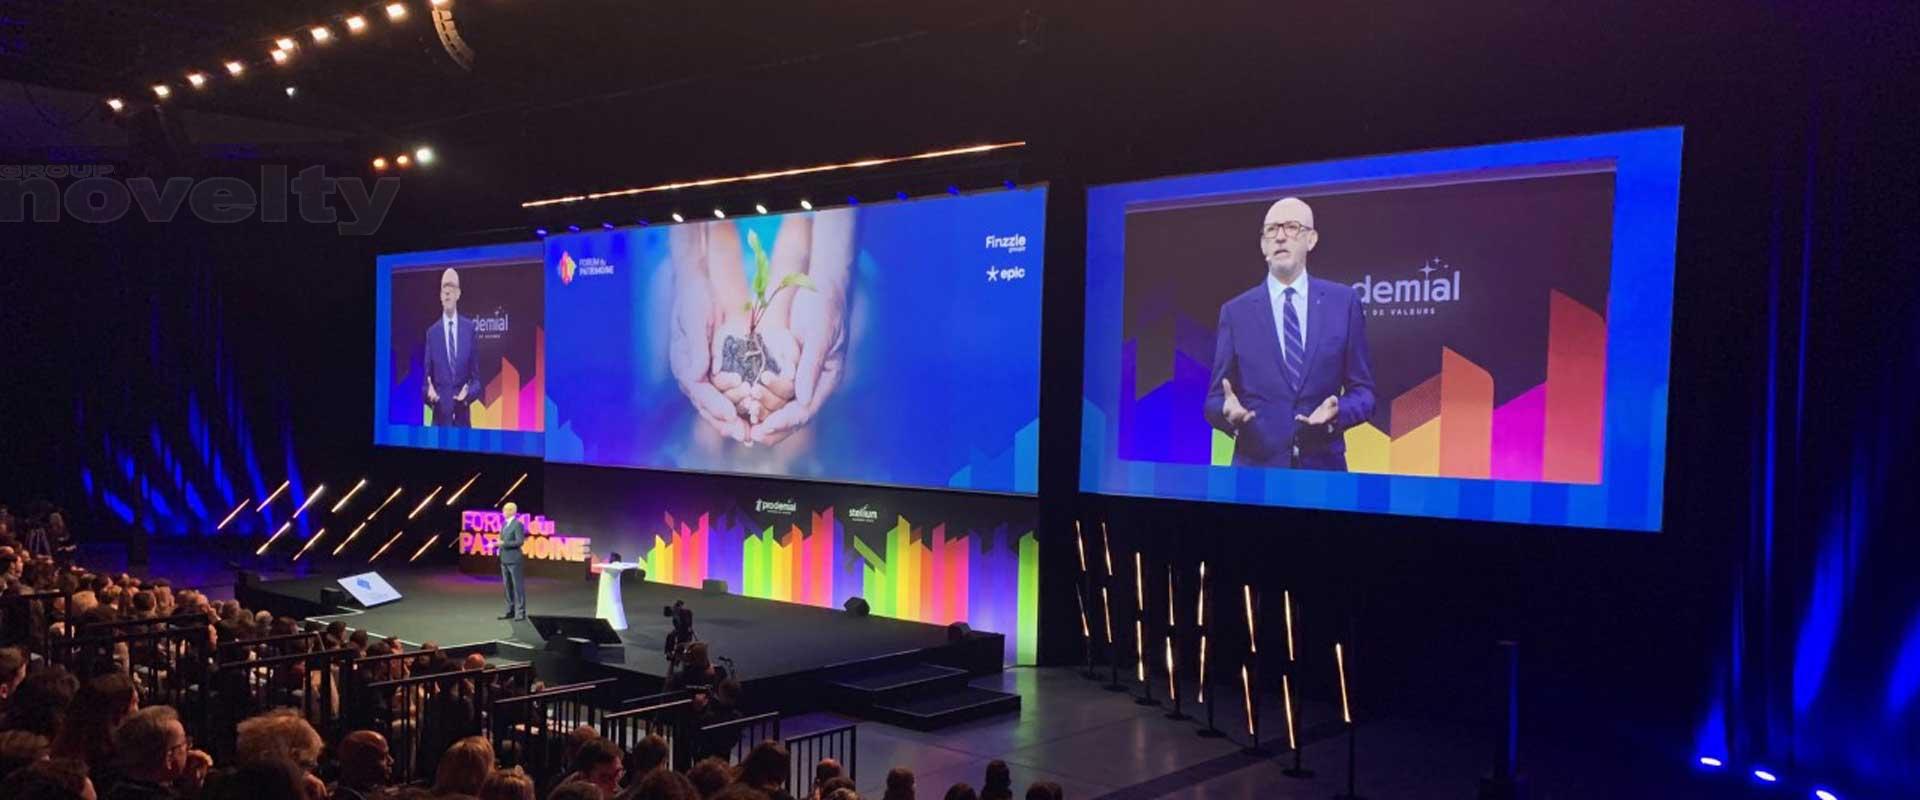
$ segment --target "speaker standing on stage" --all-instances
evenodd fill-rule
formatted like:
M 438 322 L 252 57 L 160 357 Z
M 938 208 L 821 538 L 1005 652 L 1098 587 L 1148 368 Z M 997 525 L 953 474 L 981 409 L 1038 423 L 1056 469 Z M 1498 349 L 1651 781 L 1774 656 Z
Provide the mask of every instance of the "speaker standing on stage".
M 527 614 L 524 582 L 522 549 L 527 537 L 526 526 L 517 514 L 517 504 L 509 502 L 502 509 L 505 518 L 499 540 L 498 554 L 507 601 L 507 611 L 499 619 L 525 619 Z

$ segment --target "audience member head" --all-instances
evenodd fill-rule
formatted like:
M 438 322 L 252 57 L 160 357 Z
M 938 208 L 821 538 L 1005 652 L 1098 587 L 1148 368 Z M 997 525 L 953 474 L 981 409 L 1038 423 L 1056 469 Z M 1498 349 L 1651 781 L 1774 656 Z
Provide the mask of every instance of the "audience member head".
M 272 759 L 284 759 L 309 772 L 316 767 L 323 748 L 323 742 L 314 728 L 293 709 L 284 708 L 273 710 L 244 720 L 236 727 L 235 762 L 242 764 L 260 762 Z
M 535 788 L 533 782 L 522 769 L 516 766 L 494 772 L 484 782 L 478 795 L 478 800 L 535 800 Z
M 112 731 L 138 708 L 138 691 L 130 676 L 120 672 L 110 672 L 88 679 L 74 695 L 59 733 L 54 742 L 53 751 L 56 755 L 82 759 L 92 768 L 107 768 L 113 766 Z
M 488 740 L 479 736 L 468 736 L 455 742 L 440 760 L 432 789 L 436 795 L 453 794 L 477 795 L 487 779 L 492 773 L 495 762 L 494 750 Z
M 630 782 L 637 782 L 653 771 L 664 766 L 669 756 L 670 745 L 664 738 L 656 734 L 650 734 L 636 743 L 629 755 L 628 773 Z
M 0 717 L 0 728 L 27 731 L 49 738 L 54 737 L 62 727 L 66 710 L 70 706 L 79 686 L 78 680 L 63 667 L 56 665 L 29 675 L 15 690 Z
M 754 788 L 769 792 L 779 791 L 788 781 L 790 766 L 790 756 L 784 745 L 774 740 L 765 740 L 754 746 L 740 766 L 738 781 Z
M 815 793 L 823 795 L 826 793 L 818 788 L 834 778 L 843 776 L 844 772 L 840 763 L 835 759 L 828 757 L 820 760 L 815 767 L 813 781 Z
M 623 770 L 622 755 L 618 746 L 605 739 L 596 737 L 581 745 L 572 762 L 573 779 L 586 781 L 597 785 L 609 798 L 618 792 L 620 778 Z
M 185 768 L 190 745 L 183 726 L 175 710 L 169 706 L 157 705 L 138 710 L 113 730 L 113 743 L 125 771 L 135 778 L 153 783 L 168 784 L 180 776 Z
M 944 795 L 944 800 L 978 800 L 978 797 L 974 789 L 969 784 L 963 782 L 952 785 Z
M 151 590 L 141 590 L 132 596 L 132 608 L 136 618 L 149 618 L 155 615 L 157 604 L 157 598 Z
M 649 772 L 637 783 L 632 791 L 631 800 L 700 800 L 701 796 L 689 779 L 669 769 L 657 769 Z
M 0 782 L 4 780 L 16 771 L 46 758 L 49 751 L 49 742 L 47 738 L 32 732 L 16 730 L 0 731 Z
M 856 786 L 853 780 L 843 775 L 838 775 L 817 783 L 814 788 L 815 795 L 823 799 L 842 789 L 857 793 Z
M 695 674 L 704 673 L 711 668 L 710 654 L 707 644 L 703 642 L 693 642 L 686 647 L 683 657 L 682 668 L 684 672 Z
M 462 661 L 460 668 L 464 671 L 477 671 L 486 669 L 486 657 L 480 653 L 477 652 L 468 654 Z
M 394 762 L 388 743 L 382 734 L 371 730 L 358 730 L 345 735 L 337 749 L 341 782 L 357 790 L 384 786 L 392 780 L 391 768 Z
M 37 762 L 16 771 L 0 784 L 0 796 L 13 800 L 98 800 L 84 763 L 69 759 L 50 759 Z
M 995 759 L 987 764 L 985 772 L 985 781 L 980 793 L 981 800 L 1012 800 L 1012 781 L 1009 767 L 1004 761 Z
M 697 762 L 689 769 L 687 776 L 700 793 L 701 797 L 710 799 L 716 795 L 732 781 L 732 771 L 724 759 L 716 757 L 708 757 Z
M 578 780 L 563 783 L 550 792 L 548 800 L 610 800 L 610 796 L 599 786 L 590 782 Z
M 25 679 L 27 662 L 21 650 L 9 647 L 0 649 L 0 707 L 4 707 L 5 702 L 11 697 Z
M 1064 791 L 1059 784 L 1048 781 L 1038 781 L 1030 785 L 1025 796 L 1027 800 L 1064 800 Z
M 915 794 L 915 776 L 912 770 L 904 767 L 894 767 L 888 774 L 886 778 L 884 800 L 914 800 Z
M 310 776 L 298 765 L 284 757 L 268 757 L 261 760 L 239 764 L 233 768 L 211 775 L 199 800 L 306 800 L 306 781 Z
M 580 725 L 567 732 L 563 742 L 562 763 L 570 769 L 578 769 L 573 766 L 575 759 L 581 748 L 588 742 L 600 737 L 597 729 L 587 725 Z
M 861 800 L 856 790 L 850 785 L 842 787 L 837 787 L 832 791 L 823 795 L 821 800 Z

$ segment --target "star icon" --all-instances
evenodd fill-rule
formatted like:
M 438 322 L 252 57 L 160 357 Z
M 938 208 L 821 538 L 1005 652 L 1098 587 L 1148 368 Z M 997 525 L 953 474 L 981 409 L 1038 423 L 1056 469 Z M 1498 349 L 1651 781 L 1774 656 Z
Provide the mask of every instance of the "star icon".
M 998 270 L 993 267 L 989 267 L 986 271 L 987 281 L 992 282 L 997 281 L 998 277 Z
M 1431 273 L 1436 271 L 1430 261 L 1428 263 L 1418 270 L 1416 270 L 1423 274 L 1423 277 L 1430 277 Z

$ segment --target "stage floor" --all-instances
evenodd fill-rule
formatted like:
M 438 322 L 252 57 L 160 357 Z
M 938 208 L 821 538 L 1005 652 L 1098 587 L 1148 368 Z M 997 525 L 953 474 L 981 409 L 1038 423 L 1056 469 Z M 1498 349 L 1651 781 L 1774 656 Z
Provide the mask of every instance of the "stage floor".
M 711 594 L 676 586 L 634 581 L 622 586 L 629 629 L 622 632 L 624 661 L 608 653 L 601 665 L 654 678 L 665 677 L 667 665 L 661 648 L 672 624 L 661 610 L 679 599 L 694 611 L 696 632 L 715 656 L 731 657 L 745 680 L 795 674 L 943 648 L 948 644 L 946 627 L 877 617 L 857 617 L 844 611 L 729 595 Z M 472 575 L 445 569 L 382 573 L 404 599 L 371 609 L 309 617 L 322 620 L 340 619 L 350 626 L 417 645 L 431 641 L 444 648 L 514 640 L 512 626 L 496 617 L 504 611 L 504 596 L 499 577 Z M 584 580 L 567 580 L 527 576 L 528 612 L 537 615 L 594 615 L 597 584 Z M 331 575 L 259 583 L 256 590 L 308 603 L 316 602 L 321 588 L 337 585 Z

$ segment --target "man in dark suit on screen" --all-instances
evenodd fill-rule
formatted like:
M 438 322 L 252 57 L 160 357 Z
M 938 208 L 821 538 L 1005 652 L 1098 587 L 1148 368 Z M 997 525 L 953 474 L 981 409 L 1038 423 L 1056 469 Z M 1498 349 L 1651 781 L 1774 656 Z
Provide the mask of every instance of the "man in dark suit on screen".
M 1350 286 L 1309 277 L 1306 257 L 1319 241 L 1311 207 L 1295 197 L 1275 202 L 1265 215 L 1259 241 L 1267 266 L 1265 280 L 1222 305 L 1205 415 L 1212 426 L 1234 437 L 1234 466 L 1283 467 L 1345 471 L 1344 431 L 1369 419 L 1374 401 L 1362 302 Z
M 425 333 L 426 401 L 433 410 L 432 425 L 437 426 L 470 427 L 470 404 L 480 391 L 475 342 L 475 328 L 472 320 L 457 313 L 461 293 L 459 274 L 450 268 L 443 271 L 440 289 L 441 314 Z
M 517 504 L 510 502 L 503 506 L 504 523 L 499 538 L 498 555 L 507 601 L 507 611 L 499 619 L 525 619 L 527 615 L 523 570 L 523 547 L 527 538 L 527 530 L 524 522 L 517 513 Z

